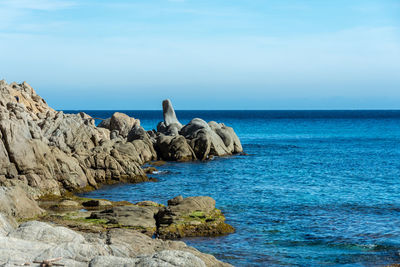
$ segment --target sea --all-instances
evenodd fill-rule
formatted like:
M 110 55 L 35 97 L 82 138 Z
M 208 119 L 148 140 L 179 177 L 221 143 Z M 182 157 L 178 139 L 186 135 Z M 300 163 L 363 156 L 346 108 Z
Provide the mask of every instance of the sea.
M 400 110 L 324 111 L 178 111 L 176 116 L 184 125 L 194 118 L 222 122 L 234 128 L 247 154 L 215 158 L 211 161 L 183 163 L 170 162 L 158 168 L 159 172 L 153 175 L 159 182 L 107 186 L 84 195 L 93 198 L 104 198 L 116 201 L 123 200 L 134 202 L 150 200 L 165 204 L 174 196 L 210 196 L 216 200 L 217 207 L 223 211 L 229 224 L 235 227 L 236 232 L 226 236 L 207 238 L 188 238 L 181 240 L 203 252 L 213 254 L 219 259 L 237 266 L 382 266 L 400 262 Z M 163 119 L 161 111 L 119 111 L 141 120 L 141 124 L 147 131 L 156 128 L 157 123 Z M 87 111 L 88 115 L 98 118 L 109 118 L 115 111 Z

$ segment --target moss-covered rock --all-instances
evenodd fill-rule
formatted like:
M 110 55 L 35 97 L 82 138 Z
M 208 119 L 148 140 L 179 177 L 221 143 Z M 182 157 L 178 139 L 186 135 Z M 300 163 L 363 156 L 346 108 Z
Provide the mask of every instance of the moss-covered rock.
M 158 211 L 158 208 L 154 207 L 128 206 L 118 206 L 113 208 L 98 212 L 92 212 L 90 219 L 99 219 L 106 220 L 106 224 L 114 224 L 124 228 L 134 229 L 151 236 L 156 232 L 156 224 L 155 215 Z
M 232 226 L 225 223 L 225 218 L 221 211 L 215 208 L 215 200 L 209 197 L 195 197 L 183 198 L 180 196 L 168 201 L 169 206 L 161 209 L 157 215 L 157 232 L 158 236 L 164 239 L 172 239 L 185 237 L 208 236 L 216 236 L 235 232 Z

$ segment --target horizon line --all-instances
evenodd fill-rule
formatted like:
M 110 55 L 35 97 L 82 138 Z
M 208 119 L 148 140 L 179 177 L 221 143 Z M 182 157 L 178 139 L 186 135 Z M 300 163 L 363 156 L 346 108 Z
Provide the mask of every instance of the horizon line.
M 388 109 L 380 108 L 378 109 L 175 109 L 175 111 L 400 111 L 400 108 L 394 109 Z M 164 111 L 161 109 L 54 109 L 57 111 L 160 111 Z

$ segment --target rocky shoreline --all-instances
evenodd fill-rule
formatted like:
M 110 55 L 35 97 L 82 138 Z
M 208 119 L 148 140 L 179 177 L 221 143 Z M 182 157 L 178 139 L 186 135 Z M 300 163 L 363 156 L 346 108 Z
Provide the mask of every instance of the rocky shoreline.
M 155 169 L 144 169 L 143 165 L 150 162 L 207 160 L 217 156 L 237 154 L 243 151 L 240 141 L 233 129 L 221 123 L 209 122 L 196 118 L 184 126 L 180 123 L 169 100 L 163 101 L 164 120 L 157 125 L 157 130 L 146 131 L 140 125 L 139 120 L 117 112 L 110 118 L 104 120 L 96 127 L 94 119 L 85 113 L 67 114 L 53 109 L 25 82 L 21 84 L 0 82 L 0 266 L 13 266 L 28 263 L 32 266 L 52 266 L 51 260 L 65 266 L 230 266 L 210 255 L 204 254 L 178 241 L 167 240 L 190 236 L 215 236 L 234 232 L 234 228 L 225 223 L 225 217 L 215 206 L 215 200 L 209 197 L 176 197 L 168 201 L 168 207 L 149 201 L 134 203 L 79 198 L 74 193 L 94 190 L 105 184 L 147 182 L 152 180 L 145 174 Z

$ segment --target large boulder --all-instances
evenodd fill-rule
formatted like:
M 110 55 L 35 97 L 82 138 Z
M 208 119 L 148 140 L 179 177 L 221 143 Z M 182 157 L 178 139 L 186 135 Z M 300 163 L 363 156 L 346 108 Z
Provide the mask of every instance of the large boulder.
M 220 136 L 223 141 L 226 148 L 233 153 L 239 153 L 243 152 L 243 149 L 240 140 L 234 131 L 232 127 L 229 127 L 222 123 L 218 123 L 214 121 L 211 121 L 207 124 L 209 124 L 210 128 Z
M 117 112 L 112 115 L 112 116 L 110 120 L 110 124 L 109 128 L 111 131 L 116 130 L 118 131 L 121 136 L 126 137 L 127 137 L 132 128 L 137 125 L 140 126 L 140 121 L 137 119 L 130 117 L 123 113 Z
M 149 207 L 131 206 L 119 206 L 99 212 L 93 212 L 90 217 L 92 219 L 99 219 L 106 220 L 108 224 L 115 224 L 120 226 L 127 227 L 138 230 L 144 233 L 151 235 L 156 231 L 156 221 L 154 217 L 155 213 L 159 211 Z
M 188 161 L 195 160 L 196 156 L 193 150 L 190 146 L 187 141 L 184 137 L 180 135 L 176 136 L 168 136 L 160 134 L 157 139 L 155 146 L 156 151 L 159 158 L 163 160 L 176 161 Z
M 184 136 L 186 139 L 190 140 L 189 143 L 193 149 L 196 153 L 197 157 L 201 159 L 206 159 L 212 156 L 221 156 L 230 155 L 236 153 L 242 152 L 240 142 L 233 130 L 232 131 L 222 126 L 215 123 L 211 123 L 212 129 L 203 119 L 195 118 L 181 129 L 180 134 Z M 215 131 L 216 130 L 220 131 L 220 135 Z
M 168 207 L 163 208 L 158 212 L 157 217 L 158 228 L 157 233 L 161 238 L 169 239 L 196 236 L 216 236 L 234 232 L 234 228 L 231 226 L 225 223 L 225 218 L 220 210 L 215 208 L 215 200 L 209 197 L 193 197 L 183 198 L 181 195 L 168 201 Z

